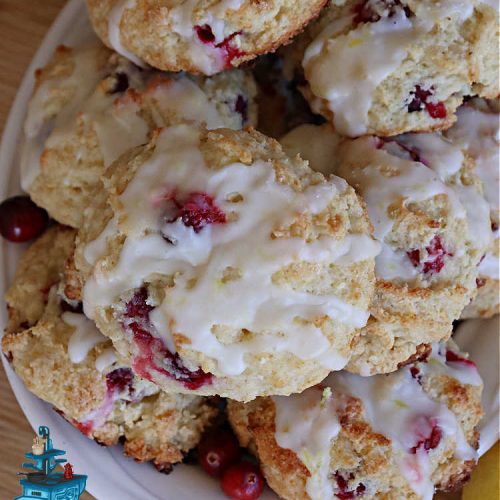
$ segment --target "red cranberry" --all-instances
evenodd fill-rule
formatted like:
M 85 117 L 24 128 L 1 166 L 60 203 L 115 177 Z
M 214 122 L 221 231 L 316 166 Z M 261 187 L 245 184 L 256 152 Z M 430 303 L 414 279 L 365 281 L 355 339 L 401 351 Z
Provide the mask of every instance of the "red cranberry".
M 237 32 L 233 33 L 217 44 L 215 44 L 215 36 L 210 26 L 206 24 L 202 26 L 195 26 L 194 29 L 199 39 L 203 44 L 212 46 L 217 49 L 219 49 L 224 60 L 224 69 L 229 69 L 232 65 L 232 61 L 237 58 L 245 55 L 245 53 L 236 47 L 233 46 L 232 42 L 235 37 L 241 34 L 241 32 Z
M 422 380 L 422 376 L 419 368 L 415 366 L 412 366 L 410 369 L 410 373 L 413 379 L 414 378 L 421 386 Z
M 425 104 L 426 109 L 428 113 L 432 118 L 437 119 L 445 119 L 447 115 L 447 111 L 444 103 L 443 102 L 439 102 L 435 103 L 430 102 Z
M 226 216 L 215 204 L 212 198 L 205 193 L 191 192 L 184 200 L 180 200 L 175 197 L 175 194 L 171 194 L 167 201 L 170 202 L 165 217 L 166 222 L 171 223 L 180 218 L 184 224 L 189 227 L 193 227 L 194 231 L 198 233 L 206 226 L 210 224 L 222 224 L 226 222 Z M 168 235 L 164 236 L 168 239 Z
M 428 255 L 426 259 L 422 261 L 419 249 L 414 249 L 407 252 L 407 254 L 414 267 L 419 267 L 424 274 L 431 273 L 431 274 L 438 273 L 441 271 L 445 264 L 445 257 L 449 256 L 453 256 L 453 253 L 448 252 L 444 247 L 441 239 L 439 235 L 435 235 L 428 246 L 425 249 Z
M 361 496 L 365 493 L 366 487 L 361 483 L 358 484 L 354 490 L 349 490 L 349 481 L 353 481 L 355 477 L 353 473 L 349 473 L 347 480 L 338 470 L 334 474 L 334 478 L 337 484 L 337 490 L 339 490 L 334 493 L 336 497 L 342 500 L 346 500 Z
M 73 418 L 69 417 L 61 410 L 54 408 L 55 412 L 62 416 L 66 420 L 79 430 L 83 435 L 90 437 L 91 433 L 93 429 L 93 423 L 91 420 L 84 422 L 79 422 Z
M 3 237 L 12 242 L 25 242 L 37 237 L 46 229 L 48 222 L 48 215 L 46 211 L 35 204 L 29 197 L 23 196 L 16 196 L 3 201 L 0 205 L 0 233 Z
M 410 93 L 414 96 L 407 108 L 409 113 L 414 112 L 421 111 L 424 107 L 430 116 L 435 119 L 442 119 L 446 118 L 447 114 L 446 108 L 443 102 L 427 102 L 428 98 L 434 94 L 434 89 L 432 86 L 429 90 L 422 89 L 422 87 L 416 84 L 415 90 Z
M 219 476 L 232 464 L 238 461 L 241 455 L 238 441 L 232 432 L 228 430 L 220 430 L 203 436 L 198 446 L 198 460 L 200 464 L 207 473 L 212 476 Z
M 143 287 L 136 290 L 134 294 L 129 301 L 125 304 L 125 316 L 135 319 L 149 320 L 149 313 L 153 310 L 153 306 L 147 304 L 148 293 L 147 288 Z
M 107 388 L 110 393 L 119 392 L 123 392 L 127 389 L 130 394 L 133 388 L 133 384 L 134 376 L 132 370 L 129 368 L 119 368 L 109 372 L 106 376 L 106 382 Z
M 464 365 L 476 368 L 476 364 L 472 361 L 468 359 L 463 357 L 456 353 L 450 350 L 446 350 L 446 362 L 459 363 L 464 364 Z
M 83 434 L 86 436 L 90 436 L 93 429 L 93 425 L 92 421 L 82 422 L 78 422 L 74 420 L 71 423 Z
M 241 32 L 236 32 L 227 37 L 221 42 L 214 47 L 222 50 L 224 56 L 225 64 L 224 69 L 230 69 L 232 66 L 232 62 L 233 60 L 244 56 L 246 53 L 238 48 L 233 46 L 232 42 L 235 37 L 241 34 Z
M 156 371 L 183 384 L 186 388 L 193 390 L 212 382 L 213 375 L 200 369 L 193 371 L 189 370 L 184 364 L 178 353 L 174 354 L 166 348 L 161 339 L 151 333 L 154 329 L 149 320 L 149 314 L 153 307 L 147 303 L 148 293 L 144 287 L 137 290 L 126 304 L 122 324 L 124 328 L 132 333 L 134 341 L 139 351 L 133 362 L 133 367 L 137 374 L 144 378 L 151 379 L 151 371 Z
M 210 26 L 206 24 L 202 26 L 195 26 L 194 28 L 197 35 L 201 42 L 205 44 L 213 44 L 215 41 L 215 36 Z
M 417 438 L 421 438 L 417 442 L 415 446 L 410 449 L 410 453 L 415 454 L 418 449 L 429 451 L 436 448 L 440 443 L 442 436 L 442 430 L 434 419 L 426 417 L 421 417 L 416 424 L 417 428 L 416 430 Z
M 223 492 L 230 498 L 236 500 L 255 500 L 261 496 L 264 486 L 264 479 L 257 465 L 247 461 L 242 461 L 229 467 L 222 476 L 221 485 Z

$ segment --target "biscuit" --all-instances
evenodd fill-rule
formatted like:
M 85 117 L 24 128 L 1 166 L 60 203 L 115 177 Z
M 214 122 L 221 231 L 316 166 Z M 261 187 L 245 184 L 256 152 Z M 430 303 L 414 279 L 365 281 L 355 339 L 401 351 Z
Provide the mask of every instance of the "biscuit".
M 288 159 L 277 142 L 255 131 L 205 130 L 189 126 L 164 128 L 148 145 L 129 152 L 110 167 L 103 178 L 110 199 L 95 205 L 80 233 L 74 261 L 82 276 L 84 309 L 140 376 L 151 380 L 167 390 L 205 395 L 216 394 L 246 401 L 263 394 L 287 394 L 305 389 L 346 364 L 357 329 L 366 323 L 373 287 L 373 258 L 380 248 L 370 235 L 371 228 L 362 205 L 351 188 L 338 177 L 326 181 L 321 174 L 312 172 L 300 158 Z
M 474 364 L 452 343 L 434 344 L 430 358 L 389 374 L 367 377 L 341 372 L 332 373 L 324 382 L 299 394 L 287 397 L 258 398 L 247 404 L 231 401 L 228 405 L 229 420 L 242 445 L 256 455 L 269 485 L 280 497 L 288 500 L 320 498 L 368 498 L 401 499 L 433 498 L 434 491 L 447 491 L 457 489 L 468 479 L 477 459 L 478 434 L 476 427 L 482 415 L 481 404 L 482 381 Z
M 476 171 L 482 182 L 485 196 L 490 208 L 491 229 L 493 234 L 492 244 L 485 254 L 479 265 L 479 274 L 477 279 L 478 293 L 471 303 L 467 305 L 462 314 L 462 319 L 483 317 L 488 318 L 500 312 L 499 276 L 500 258 L 499 253 L 500 241 L 499 237 L 500 215 L 499 192 L 500 186 L 499 175 L 499 115 L 498 100 L 490 101 L 476 98 L 468 102 L 457 111 L 458 122 L 444 134 L 453 142 L 467 152 L 476 161 Z
M 86 48 L 73 49 L 62 47 L 57 50 L 53 60 L 37 74 L 37 80 L 25 124 L 26 146 L 22 162 L 22 185 L 36 203 L 46 209 L 53 218 L 62 223 L 76 228 L 80 226 L 85 209 L 92 204 L 92 191 L 101 185 L 100 178 L 105 168 L 121 154 L 130 148 L 148 142 L 151 133 L 155 128 L 178 123 L 205 123 L 208 128 L 228 127 L 239 128 L 256 123 L 256 109 L 254 101 L 256 89 L 252 75 L 241 70 L 232 70 L 211 78 L 196 78 L 183 75 L 169 75 L 149 70 L 142 70 L 124 58 L 99 45 Z
M 158 469 L 168 471 L 171 465 L 182 460 L 185 454 L 197 444 L 203 432 L 217 416 L 215 405 L 205 398 L 195 396 L 170 394 L 159 391 L 155 385 L 134 375 L 130 368 L 118 358 L 112 345 L 78 309 L 78 305 L 66 302 L 58 291 L 65 260 L 72 250 L 75 231 L 56 226 L 46 232 L 22 257 L 16 276 L 7 294 L 10 314 L 23 309 L 26 304 L 37 304 L 16 328 L 7 328 L 2 341 L 2 348 L 13 369 L 32 393 L 50 404 L 85 435 L 104 445 L 113 445 L 123 440 L 125 454 L 139 461 L 152 461 Z M 41 260 L 52 270 L 41 276 L 37 273 L 41 268 Z M 9 323 L 11 327 L 20 315 L 16 312 Z
M 140 0 L 87 0 L 88 12 L 96 33 L 106 45 L 138 64 L 148 64 L 156 68 L 171 71 L 186 71 L 192 73 L 210 75 L 237 66 L 261 54 L 273 51 L 288 41 L 316 16 L 325 4 L 327 0 L 313 0 L 306 2 L 295 0 L 268 0 L 264 2 L 253 0 L 226 0 L 214 2 L 210 0 Z
M 456 121 L 455 112 L 465 96 L 474 95 L 493 98 L 499 94 L 498 11 L 492 4 L 478 0 L 463 2 L 437 2 L 433 0 L 348 0 L 331 2 L 317 21 L 308 27 L 305 34 L 290 48 L 289 55 L 298 68 L 302 67 L 307 83 L 303 91 L 314 111 L 322 114 L 332 123 L 339 134 L 354 137 L 367 134 L 390 136 L 407 132 L 427 132 L 449 128 Z
M 383 140 L 375 137 L 342 140 L 328 125 L 318 127 L 303 125 L 281 139 L 289 154 L 301 152 L 315 170 L 334 173 L 347 180 L 363 198 L 375 229 L 374 235 L 382 244 L 382 251 L 376 258 L 376 287 L 371 309 L 371 318 L 361 332 L 347 370 L 367 375 L 394 371 L 409 358 L 426 352 L 429 343 L 447 339 L 451 333 L 453 321 L 459 318 L 462 310 L 475 293 L 478 263 L 491 240 L 489 225 L 489 208 L 483 197 L 481 182 L 475 171 L 474 161 L 458 147 L 454 146 L 438 134 L 407 134 Z

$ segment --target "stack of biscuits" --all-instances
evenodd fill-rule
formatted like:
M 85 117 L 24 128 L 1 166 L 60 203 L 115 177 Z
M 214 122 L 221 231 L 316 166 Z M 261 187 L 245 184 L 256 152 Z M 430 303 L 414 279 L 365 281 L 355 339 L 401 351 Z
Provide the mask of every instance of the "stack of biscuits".
M 122 441 L 125 455 L 168 471 L 196 448 L 203 434 L 227 418 L 240 444 L 255 457 L 269 486 L 283 499 L 432 498 L 435 492 L 457 489 L 469 478 L 477 460 L 482 384 L 476 366 L 451 338 L 457 320 L 491 317 L 499 313 L 499 106 L 498 7 L 489 0 L 87 0 L 88 14 L 99 40 L 77 47 L 59 47 L 47 65 L 38 71 L 25 123 L 21 174 L 23 190 L 54 221 L 22 256 L 6 297 L 9 318 L 2 341 L 3 352 L 25 385 L 89 438 L 108 446 Z

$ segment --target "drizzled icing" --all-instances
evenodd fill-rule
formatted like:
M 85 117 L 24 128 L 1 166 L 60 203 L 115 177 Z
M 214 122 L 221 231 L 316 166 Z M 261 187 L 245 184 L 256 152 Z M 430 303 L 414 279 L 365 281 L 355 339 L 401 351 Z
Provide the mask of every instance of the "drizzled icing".
M 161 127 L 177 121 L 203 123 L 210 129 L 223 127 L 225 123 L 215 104 L 198 85 L 187 77 L 164 78 L 152 72 L 144 71 L 140 72 L 131 65 L 125 69 L 131 90 L 118 97 L 112 93 L 105 93 L 97 84 L 104 74 L 95 67 L 97 58 L 96 48 L 75 52 L 73 74 L 61 80 L 55 79 L 46 82 L 35 92 L 29 108 L 25 129 L 28 140 L 27 147 L 23 149 L 22 168 L 22 187 L 27 190 L 39 173 L 40 165 L 40 155 L 44 148 L 57 148 L 64 139 L 74 132 L 78 117 L 92 126 L 97 136 L 99 147 L 105 167 L 109 165 L 119 156 L 131 148 L 147 142 L 149 130 L 152 126 Z M 75 89 L 74 96 L 50 123 L 44 122 L 43 105 L 47 96 L 61 85 Z M 147 120 L 145 114 L 151 115 L 151 119 Z
M 189 122 L 200 123 L 203 121 L 208 129 L 214 129 L 226 126 L 221 117 L 214 102 L 210 100 L 205 92 L 194 82 L 186 78 L 161 82 L 149 92 L 150 99 L 154 100 L 155 106 L 152 107 L 153 113 L 157 107 L 161 115 L 166 116 L 182 117 L 182 121 Z M 158 126 L 170 125 L 163 122 L 162 116 L 155 116 L 155 120 Z
M 358 136 L 367 132 L 368 113 L 372 105 L 373 95 L 376 88 L 399 67 L 406 57 L 410 46 L 432 29 L 435 24 L 444 18 L 457 18 L 463 21 L 473 13 L 472 2 L 449 0 L 438 2 L 415 2 L 415 16 L 408 17 L 402 6 L 397 6 L 389 13 L 387 8 L 377 22 L 361 23 L 353 27 L 354 15 L 347 15 L 328 24 L 306 49 L 302 64 L 313 95 L 327 101 L 328 108 L 334 113 L 333 120 L 336 130 L 343 135 Z M 348 32 L 344 33 L 348 27 L 352 27 Z M 381 8 L 386 4 L 380 2 Z
M 194 21 L 193 17 L 194 10 L 197 4 L 197 0 L 186 0 L 174 7 L 170 8 L 168 15 L 172 21 L 171 30 L 188 42 L 187 49 L 187 54 L 197 68 L 205 74 L 210 75 L 222 70 L 225 65 L 222 53 L 215 45 L 222 42 L 229 34 L 224 17 L 228 10 L 238 10 L 245 0 L 221 0 L 207 10 L 203 18 Z M 120 0 L 112 10 L 108 18 L 108 38 L 111 45 L 118 53 L 140 66 L 146 66 L 143 61 L 123 47 L 120 40 L 120 23 L 125 10 L 135 8 L 137 0 Z M 214 44 L 204 44 L 196 34 L 195 24 L 199 26 L 209 25 L 214 37 Z
M 64 312 L 61 316 L 62 320 L 68 325 L 73 327 L 74 331 L 71 336 L 68 345 L 68 355 L 72 363 L 80 363 L 85 360 L 89 352 L 98 344 L 107 340 L 96 327 L 94 323 L 82 314 L 80 314 L 69 312 Z
M 116 351 L 113 347 L 109 347 L 102 352 L 97 358 L 95 364 L 97 370 L 102 373 L 103 372 L 117 361 Z
M 93 276 L 86 283 L 83 294 L 84 309 L 89 317 L 94 317 L 96 308 L 110 306 L 127 290 L 137 288 L 154 275 L 175 275 L 175 287 L 167 288 L 163 302 L 150 313 L 150 320 L 170 351 L 175 352 L 173 333 L 177 332 L 188 338 L 190 348 L 216 360 L 220 371 L 227 374 L 240 374 L 246 369 L 246 353 L 288 351 L 303 359 L 315 359 L 329 369 L 341 369 L 347 361 L 330 344 L 318 327 L 295 320 L 300 317 L 306 320 L 326 316 L 355 328 L 365 326 L 369 312 L 332 295 L 317 295 L 273 284 L 272 275 L 289 264 L 302 261 L 348 264 L 372 258 L 378 251 L 378 244 L 366 235 L 349 235 L 340 241 L 324 236 L 309 244 L 299 238 L 275 239 L 269 237 L 275 227 L 287 227 L 300 212 L 318 213 L 325 209 L 334 197 L 346 189 L 347 184 L 339 178 L 306 189 L 301 194 L 277 182 L 273 168 L 268 162 L 258 161 L 250 166 L 234 163 L 216 170 L 208 169 L 198 147 L 199 131 L 191 127 L 179 126 L 165 129 L 158 138 L 153 156 L 142 165 L 120 198 L 120 204 L 127 215 L 126 230 L 127 236 L 115 268 L 106 270 L 97 263 Z M 186 192 L 206 192 L 230 219 L 226 224 L 208 225 L 198 233 L 178 219 L 170 223 L 161 223 L 161 208 L 157 202 L 172 188 Z M 212 332 L 213 325 L 223 325 L 233 331 L 244 329 L 257 333 L 244 341 L 222 342 Z M 95 260 L 105 246 L 102 241 L 96 241 L 85 255 Z M 105 239 L 110 233 L 109 226 L 122 227 L 118 212 L 103 232 Z M 239 270 L 237 279 L 224 281 L 226 269 Z M 241 198 L 237 204 L 231 201 L 236 192 Z
M 378 85 L 397 69 L 406 56 L 408 47 L 416 37 L 416 32 L 411 21 L 405 15 L 404 10 L 400 10 L 390 18 L 383 18 L 378 22 L 364 24 L 344 35 L 333 37 L 352 21 L 352 16 L 337 21 L 333 28 L 329 25 L 307 49 L 302 63 L 312 91 L 315 95 L 328 101 L 328 106 L 334 114 L 334 123 L 336 130 L 345 135 L 355 136 L 365 133 L 369 110 L 371 106 L 373 93 Z
M 385 150 L 385 144 L 381 149 L 377 149 L 378 139 L 370 137 L 344 142 L 341 148 L 342 159 L 336 173 L 344 178 L 358 190 L 365 200 L 371 221 L 374 226 L 374 235 L 383 244 L 383 250 L 376 260 L 376 273 L 379 278 L 386 279 L 400 278 L 405 279 L 411 278 L 414 274 L 410 269 L 410 260 L 400 251 L 389 247 L 385 239 L 393 227 L 394 219 L 390 217 L 389 206 L 402 200 L 405 205 L 426 200 L 440 194 L 447 194 L 451 213 L 458 218 L 465 218 L 466 213 L 455 191 L 444 183 L 434 171 L 422 163 L 400 158 Z M 391 175 L 386 175 L 389 167 Z
M 97 55 L 99 49 L 97 45 L 79 50 L 77 57 L 73 57 L 74 67 L 71 75 L 45 81 L 37 88 L 30 101 L 24 128 L 24 132 L 28 141 L 22 153 L 21 166 L 21 186 L 26 191 L 39 173 L 39 159 L 43 149 L 43 144 L 52 129 L 64 126 L 75 115 L 92 92 L 99 81 L 103 76 L 103 72 L 96 67 Z M 45 115 L 45 103 L 49 96 L 61 88 L 71 89 L 72 93 L 71 99 L 55 117 L 49 121 Z
M 446 136 L 459 146 L 467 151 L 476 161 L 476 170 L 483 183 L 485 196 L 489 204 L 492 215 L 496 215 L 500 210 L 499 192 L 500 180 L 499 157 L 500 139 L 499 114 L 490 111 L 486 111 L 472 105 L 464 105 L 457 112 L 457 122 L 452 128 L 445 132 Z
M 120 36 L 120 24 L 124 11 L 128 9 L 134 9 L 136 6 L 137 0 L 119 0 L 112 9 L 109 15 L 108 22 L 108 40 L 114 50 L 121 55 L 131 61 L 138 66 L 143 67 L 147 66 L 140 58 L 123 47 Z
M 459 172 L 464 162 L 464 156 L 460 148 L 448 141 L 439 134 L 406 134 L 396 138 L 396 140 L 417 150 L 422 162 L 436 173 L 440 179 L 455 191 L 465 210 L 468 223 L 469 240 L 474 247 L 483 252 L 491 242 L 491 234 L 489 216 L 489 206 L 480 192 L 474 185 L 465 185 L 458 179 L 449 179 Z
M 478 271 L 480 276 L 485 276 L 496 280 L 500 279 L 500 265 L 499 260 L 497 256 L 491 253 L 487 253 L 483 259 L 480 263 L 478 267 Z
M 329 468 L 330 453 L 334 440 L 341 430 L 337 414 L 342 409 L 346 395 L 361 399 L 364 409 L 364 417 L 373 430 L 390 439 L 394 452 L 394 459 L 411 488 L 423 499 L 432 499 L 434 486 L 431 480 L 432 471 L 429 456 L 434 451 L 420 448 L 412 452 L 420 438 L 422 421 L 432 420 L 440 427 L 444 439 L 449 438 L 455 442 L 455 457 L 461 460 L 477 459 L 476 451 L 467 443 L 462 429 L 455 415 L 443 404 L 435 401 L 429 397 L 418 380 L 411 375 L 411 367 L 406 367 L 390 374 L 365 377 L 344 372 L 332 373 L 321 385 L 323 392 L 317 387 L 289 397 L 272 397 L 276 410 L 276 440 L 279 446 L 293 450 L 311 473 L 306 488 L 309 496 L 313 499 L 334 498 L 332 472 Z M 462 383 L 481 386 L 482 382 L 475 367 L 453 362 L 446 362 L 445 353 L 447 349 L 445 344 L 434 345 L 429 362 L 415 365 L 420 369 L 423 377 L 445 375 L 455 378 Z
M 337 409 L 336 400 L 327 389 L 323 391 L 318 387 L 312 387 L 297 395 L 289 397 L 277 396 L 273 397 L 276 409 L 275 423 L 276 427 L 275 441 L 282 448 L 293 450 L 311 473 L 306 484 L 306 490 L 310 498 L 314 500 L 320 500 L 334 497 L 332 483 L 329 479 L 330 459 L 330 444 L 337 436 L 341 429 L 336 413 Z

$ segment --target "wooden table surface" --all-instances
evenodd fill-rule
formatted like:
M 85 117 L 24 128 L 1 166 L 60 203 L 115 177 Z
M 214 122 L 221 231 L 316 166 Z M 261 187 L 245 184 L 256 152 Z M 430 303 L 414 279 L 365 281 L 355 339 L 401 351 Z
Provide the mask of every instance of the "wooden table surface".
M 2 132 L 11 105 L 25 71 L 48 28 L 66 2 L 66 0 L 0 0 L 0 31 L 2 39 L 0 46 L 0 133 Z M 34 433 L 22 412 L 11 390 L 3 369 L 0 369 L 0 441 L 2 449 L 0 457 L 0 500 L 10 499 L 20 494 L 21 490 L 16 474 L 24 457 L 24 453 L 31 445 Z M 81 500 L 92 500 L 90 495 L 84 494 Z

